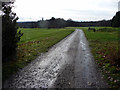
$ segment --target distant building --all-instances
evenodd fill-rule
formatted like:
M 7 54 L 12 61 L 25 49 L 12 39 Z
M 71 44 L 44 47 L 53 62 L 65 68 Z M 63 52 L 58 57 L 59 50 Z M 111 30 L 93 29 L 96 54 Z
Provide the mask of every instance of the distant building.
M 118 3 L 118 11 L 120 11 L 120 0 Z

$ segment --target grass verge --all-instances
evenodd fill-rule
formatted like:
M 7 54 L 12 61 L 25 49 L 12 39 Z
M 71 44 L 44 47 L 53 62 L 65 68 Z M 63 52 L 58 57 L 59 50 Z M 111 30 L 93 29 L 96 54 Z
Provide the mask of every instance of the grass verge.
M 21 30 L 24 34 L 21 38 L 20 42 L 18 44 L 16 59 L 15 57 L 14 60 L 9 60 L 9 62 L 6 62 L 2 64 L 3 66 L 1 67 L 3 67 L 2 71 L 3 77 L 3 82 L 13 74 L 17 72 L 20 68 L 21 69 L 36 58 L 38 56 L 42 53 L 47 52 L 51 46 L 52 46 L 70 34 L 75 30 L 73 29 L 41 29 L 37 28 L 27 29 L 20 28 L 19 30 Z
M 104 27 L 94 27 L 99 31 L 94 32 L 91 30 L 92 31 L 88 31 L 88 27 L 80 27 L 80 29 L 82 29 L 84 31 L 87 38 L 89 42 L 91 49 L 92 52 L 97 63 L 101 69 L 103 74 L 111 88 L 120 88 L 120 57 L 119 53 L 120 49 L 119 46 L 119 42 L 118 42 L 120 38 L 119 36 L 118 38 L 118 35 L 120 28 Z

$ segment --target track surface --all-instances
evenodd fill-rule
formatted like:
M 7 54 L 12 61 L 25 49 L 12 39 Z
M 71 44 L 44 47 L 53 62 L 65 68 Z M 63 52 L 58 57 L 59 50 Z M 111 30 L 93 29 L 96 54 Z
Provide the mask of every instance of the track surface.
M 46 88 L 85 88 L 108 87 L 108 86 L 101 76 L 101 74 L 97 68 L 96 63 L 95 65 L 94 59 L 90 51 L 87 40 L 86 39 L 83 31 L 79 29 L 76 29 L 73 33 L 55 45 L 46 53 L 40 56 L 35 60 L 27 66 L 20 71 L 15 75 L 12 76 L 11 79 L 7 80 L 5 84 L 4 83 L 4 88 Z

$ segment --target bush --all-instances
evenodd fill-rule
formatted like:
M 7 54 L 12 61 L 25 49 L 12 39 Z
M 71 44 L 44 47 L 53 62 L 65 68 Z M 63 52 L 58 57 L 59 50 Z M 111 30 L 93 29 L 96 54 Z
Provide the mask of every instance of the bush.
M 120 10 L 119 13 L 118 11 L 114 17 L 113 16 L 112 22 L 112 26 L 115 27 L 120 27 Z
M 9 59 L 9 57 L 14 56 L 15 56 L 16 52 L 17 43 L 20 39 L 20 37 L 24 34 L 20 32 L 22 31 L 18 31 L 17 32 L 18 28 L 16 21 L 18 20 L 18 16 L 17 18 L 16 13 L 13 13 L 11 9 L 12 9 L 12 4 L 14 3 L 10 2 L 8 3 L 3 3 L 2 6 L 3 9 L 2 10 L 4 14 L 3 13 L 2 20 L 2 61 L 10 60 Z

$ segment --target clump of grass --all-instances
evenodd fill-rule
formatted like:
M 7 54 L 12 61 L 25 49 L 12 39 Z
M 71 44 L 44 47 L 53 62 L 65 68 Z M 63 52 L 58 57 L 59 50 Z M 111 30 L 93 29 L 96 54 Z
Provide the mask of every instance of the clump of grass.
M 112 44 L 108 43 L 103 43 L 105 44 L 94 44 L 96 48 L 92 49 L 92 51 L 94 55 L 96 62 L 98 63 L 102 70 L 104 74 L 106 79 L 107 79 L 107 81 L 111 87 L 117 87 L 118 89 L 120 82 L 120 63 L 119 59 L 120 61 L 120 56 L 118 55 L 118 51 L 116 43 L 110 43 Z
M 51 47 L 58 42 L 70 34 L 75 30 L 73 29 L 21 29 L 22 32 L 24 32 L 24 36 L 23 34 L 21 41 L 18 44 L 17 53 L 17 57 L 13 60 L 9 60 L 9 62 L 6 62 L 2 64 L 3 66 L 2 75 L 3 73 L 3 82 L 13 74 L 17 72 L 20 68 L 21 69 L 36 58 L 38 56 L 42 53 L 43 53 L 49 50 L 50 46 Z

